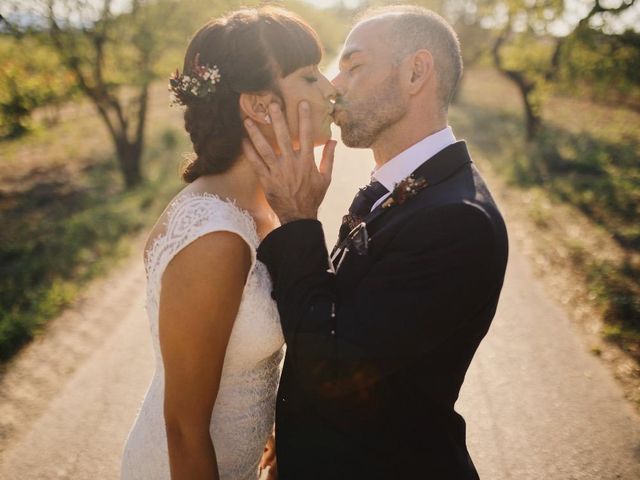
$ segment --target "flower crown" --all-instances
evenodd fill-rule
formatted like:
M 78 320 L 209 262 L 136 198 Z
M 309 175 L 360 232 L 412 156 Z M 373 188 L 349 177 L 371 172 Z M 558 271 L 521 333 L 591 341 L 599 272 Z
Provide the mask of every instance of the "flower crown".
M 195 57 L 191 76 L 180 73 L 178 69 L 169 77 L 169 86 L 171 105 L 176 105 L 185 106 L 193 100 L 207 100 L 216 90 L 215 85 L 220 82 L 221 76 L 217 65 L 212 66 L 200 65 L 200 54 L 198 53 Z

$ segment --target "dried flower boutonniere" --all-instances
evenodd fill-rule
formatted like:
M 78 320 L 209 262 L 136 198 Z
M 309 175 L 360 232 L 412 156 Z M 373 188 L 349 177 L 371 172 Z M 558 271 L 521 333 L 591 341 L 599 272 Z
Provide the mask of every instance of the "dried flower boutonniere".
M 382 208 L 389 208 L 395 205 L 401 205 L 409 199 L 415 196 L 423 189 L 428 186 L 428 183 L 424 177 L 415 177 L 411 175 L 395 185 L 395 187 L 391 194 L 381 205 Z
M 353 228 L 349 233 L 333 251 L 331 259 L 336 271 L 339 269 L 348 251 L 352 250 L 358 255 L 366 255 L 368 252 L 370 239 L 367 229 L 367 223 L 355 217 L 346 218 L 346 221 L 359 223 L 349 226 Z M 401 205 L 414 196 L 429 185 L 427 181 L 424 177 L 415 177 L 413 174 L 396 184 L 390 195 L 381 205 L 381 209 L 387 209 L 396 205 Z

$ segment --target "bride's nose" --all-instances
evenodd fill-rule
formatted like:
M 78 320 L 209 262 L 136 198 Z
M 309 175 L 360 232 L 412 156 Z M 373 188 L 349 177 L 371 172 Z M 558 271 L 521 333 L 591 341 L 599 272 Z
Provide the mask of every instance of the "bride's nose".
M 321 85 L 323 96 L 327 99 L 333 102 L 337 96 L 337 92 L 335 88 L 331 82 L 327 78 L 323 76 Z

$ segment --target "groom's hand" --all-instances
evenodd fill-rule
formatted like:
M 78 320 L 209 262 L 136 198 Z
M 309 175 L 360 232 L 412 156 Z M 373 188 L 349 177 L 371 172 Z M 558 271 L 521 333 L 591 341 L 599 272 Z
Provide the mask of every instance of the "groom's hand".
M 320 205 L 330 184 L 336 141 L 330 140 L 325 144 L 320 165 L 316 166 L 313 149 L 314 145 L 310 106 L 305 100 L 299 104 L 299 134 L 300 150 L 294 151 L 286 120 L 279 106 L 275 103 L 270 105 L 269 111 L 281 156 L 276 155 L 272 147 L 250 119 L 244 121 L 250 140 L 243 140 L 243 152 L 253 166 L 259 177 L 267 199 L 282 224 L 301 219 L 315 219 Z

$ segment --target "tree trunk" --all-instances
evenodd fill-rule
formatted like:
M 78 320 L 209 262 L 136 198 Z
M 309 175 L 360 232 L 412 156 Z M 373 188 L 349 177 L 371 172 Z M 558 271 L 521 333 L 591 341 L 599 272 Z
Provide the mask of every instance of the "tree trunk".
M 137 142 L 131 142 L 125 137 L 120 136 L 116 140 L 116 146 L 118 163 L 125 182 L 126 188 L 129 189 L 137 186 L 142 183 L 141 161 L 142 153 L 141 143 Z
M 533 84 L 529 82 L 521 75 L 513 75 L 509 73 L 519 73 L 517 72 L 502 72 L 516 84 L 521 95 L 521 96 L 525 110 L 525 116 L 527 140 L 533 140 L 539 131 L 541 124 L 541 117 L 532 104 L 530 96 L 534 88 Z
M 505 30 L 497 39 L 492 49 L 492 54 L 494 65 L 499 72 L 515 83 L 520 93 L 525 109 L 525 119 L 527 140 L 530 141 L 534 139 L 540 129 L 542 121 L 540 114 L 536 110 L 531 100 L 531 96 L 536 86 L 534 82 L 525 77 L 525 73 L 521 71 L 510 70 L 504 67 L 499 52 L 509 30 Z
M 531 104 L 529 100 L 528 95 L 523 95 L 523 101 L 525 105 L 526 120 L 527 140 L 533 140 L 537 135 L 539 133 L 542 121 L 541 116 L 535 112 L 532 108 Z
M 118 98 L 116 90 L 109 85 L 103 77 L 104 47 L 108 37 L 104 29 L 109 22 L 98 23 L 98 27 L 83 30 L 84 35 L 92 44 L 94 57 L 89 64 L 92 68 L 84 70 L 81 67 L 86 60 L 77 49 L 74 43 L 65 37 L 66 32 L 57 24 L 53 9 L 54 3 L 49 1 L 49 14 L 50 32 L 54 45 L 58 50 L 65 65 L 74 75 L 81 91 L 85 93 L 93 103 L 104 122 L 116 147 L 117 161 L 127 189 L 132 188 L 142 183 L 141 160 L 144 142 L 144 132 L 147 108 L 150 77 L 149 72 L 149 52 L 143 52 L 142 66 L 146 80 L 141 86 L 138 102 L 137 114 L 131 112 Z M 103 20 L 110 17 L 109 2 L 104 3 Z M 136 117 L 137 122 L 132 130 L 132 117 Z

